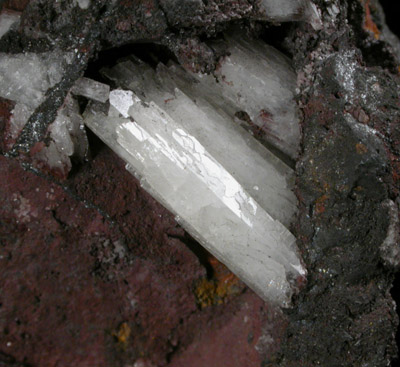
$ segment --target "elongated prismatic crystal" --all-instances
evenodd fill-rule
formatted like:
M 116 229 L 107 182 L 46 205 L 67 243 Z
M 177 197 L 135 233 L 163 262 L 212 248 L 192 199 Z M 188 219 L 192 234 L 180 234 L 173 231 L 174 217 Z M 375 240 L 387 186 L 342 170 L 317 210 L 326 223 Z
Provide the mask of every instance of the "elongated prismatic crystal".
M 94 103 L 87 108 L 84 118 L 86 125 L 127 162 L 127 168 L 140 180 L 143 187 L 175 215 L 178 222 L 208 250 L 266 300 L 285 307 L 289 305 L 295 281 L 306 274 L 296 249 L 295 238 L 288 228 L 296 209 L 296 199 L 291 189 L 293 182 L 293 171 L 261 143 L 235 119 L 236 113 L 245 111 L 250 119 L 257 120 L 260 110 L 270 109 L 270 115 L 281 124 L 282 131 L 276 128 L 282 138 L 288 135 L 288 142 L 280 144 L 290 156 L 295 156 L 298 142 L 298 119 L 293 94 L 295 76 L 286 60 L 275 49 L 230 39 L 230 47 L 237 52 L 225 60 L 228 65 L 222 63 L 219 76 L 230 88 L 219 87 L 217 77 L 189 74 L 177 65 L 166 66 L 161 64 L 155 69 L 133 57 L 102 73 L 119 87 L 110 92 L 109 109 L 105 113 L 104 104 Z M 235 68 L 246 71 L 245 76 L 235 75 Z M 243 51 L 246 47 L 253 50 L 250 54 Z M 241 95 L 244 100 L 236 102 Z

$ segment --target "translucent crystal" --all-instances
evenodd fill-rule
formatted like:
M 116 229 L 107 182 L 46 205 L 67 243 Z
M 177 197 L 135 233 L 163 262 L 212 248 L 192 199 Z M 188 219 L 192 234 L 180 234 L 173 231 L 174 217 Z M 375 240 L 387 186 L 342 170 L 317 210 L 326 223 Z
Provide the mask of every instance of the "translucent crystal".
M 82 117 L 80 113 L 78 103 L 68 94 L 63 108 L 59 110 L 55 121 L 50 125 L 49 130 L 50 141 L 47 146 L 42 149 L 36 156 L 36 158 L 46 163 L 50 169 L 58 170 L 66 174 L 71 168 L 71 164 L 70 157 L 74 156 L 78 159 L 82 160 L 86 157 L 88 149 L 88 143 L 85 131 Z
M 241 124 L 254 124 L 264 140 L 295 160 L 299 148 L 300 131 L 298 110 L 294 98 L 296 83 L 296 76 L 287 58 L 274 48 L 258 41 L 236 36 L 228 38 L 227 49 L 229 55 L 222 59 L 213 75 L 199 74 L 191 74 L 198 82 L 191 82 L 179 66 L 174 65 L 169 67 L 169 71 L 159 66 L 159 73 L 162 78 L 172 78 L 179 87 L 194 98 L 201 96 L 214 106 L 227 112 L 233 118 L 240 116 L 246 116 L 241 118 Z
M 273 48 L 261 42 L 235 38 L 230 38 L 228 44 L 228 51 L 230 55 L 221 60 L 219 68 L 211 75 L 191 73 L 172 63 L 168 68 L 161 63 L 157 69 L 157 77 L 161 84 L 170 86 L 169 90 L 172 94 L 176 85 L 193 100 L 197 101 L 200 97 L 213 106 L 215 110 L 228 115 L 232 120 L 240 118 L 239 123 L 250 127 L 258 133 L 264 141 L 293 159 L 297 157 L 300 135 L 298 108 L 294 100 L 296 77 L 287 58 Z M 140 94 L 153 93 L 148 90 L 148 78 L 154 78 L 154 73 L 150 67 L 137 60 L 122 62 L 111 70 L 104 70 L 105 75 L 111 79 L 118 79 L 124 87 L 134 89 Z
M 218 155 L 221 163 L 230 169 L 241 182 L 245 184 L 245 189 L 261 204 L 269 205 L 269 214 L 288 226 L 296 207 L 296 201 L 294 195 L 289 188 L 289 183 L 293 174 L 291 170 L 269 151 L 263 147 L 246 131 L 234 121 L 224 108 L 223 104 L 216 106 L 201 98 L 205 93 L 189 96 L 176 87 L 173 79 L 168 79 L 166 73 L 157 73 L 145 64 L 135 64 L 129 61 L 118 65 L 113 70 L 105 73 L 111 78 L 138 94 L 142 100 L 148 103 L 153 102 L 159 106 L 170 116 L 181 124 L 191 135 L 196 136 L 210 153 Z M 129 93 L 125 91 L 113 91 L 110 95 L 110 102 L 120 111 L 123 116 L 128 117 L 129 102 Z M 215 141 L 216 135 L 225 137 L 217 144 Z M 224 100 L 214 92 L 212 96 L 217 100 Z M 249 155 L 255 157 L 250 165 L 248 159 Z M 183 85 L 188 84 L 183 81 Z
M 12 112 L 12 114 L 10 122 L 10 128 L 11 138 L 16 139 L 25 125 L 33 111 L 23 103 L 17 103 L 14 108 Z
M 83 96 L 90 99 L 101 102 L 106 102 L 109 97 L 110 87 L 107 85 L 85 77 L 82 77 L 76 81 L 74 85 L 71 90 L 72 94 Z
M 265 299 L 283 306 L 288 306 L 293 291 L 291 282 L 306 274 L 298 255 L 294 237 L 287 228 L 296 209 L 296 200 L 291 190 L 293 171 L 255 139 L 252 135 L 233 120 L 232 113 L 246 104 L 235 107 L 238 91 L 227 93 L 223 87 L 213 90 L 215 85 L 210 78 L 204 76 L 206 82 L 197 81 L 200 77 L 187 74 L 176 66 L 170 68 L 160 65 L 156 71 L 140 61 L 134 59 L 119 64 L 112 69 L 104 71 L 105 75 L 122 87 L 110 93 L 110 107 L 107 113 L 101 105 L 93 105 L 85 112 L 85 123 L 118 154 L 127 162 L 129 170 L 140 179 L 143 187 L 177 216 L 177 220 L 204 246 Z M 255 78 L 241 78 L 240 89 L 245 96 L 258 95 L 251 88 L 262 89 Z M 281 90 L 286 91 L 285 79 L 291 81 L 293 73 L 288 77 L 277 76 L 272 84 L 272 75 L 265 76 L 263 87 L 279 89 L 279 78 L 283 79 Z M 259 69 L 267 67 L 264 57 L 253 60 L 242 56 L 241 60 L 255 64 L 260 63 Z M 279 56 L 286 64 L 275 70 L 286 72 L 289 68 L 286 61 Z M 293 99 L 288 96 L 286 109 L 293 109 Z M 250 111 L 258 106 L 249 97 Z M 267 91 L 265 103 L 269 104 Z M 271 75 L 274 70 L 266 68 Z
M 0 96 L 24 104 L 31 109 L 35 109 L 43 100 L 46 91 L 60 81 L 64 73 L 66 65 L 72 61 L 71 54 L 54 51 L 40 54 L 31 53 L 17 54 L 8 54 L 0 53 Z

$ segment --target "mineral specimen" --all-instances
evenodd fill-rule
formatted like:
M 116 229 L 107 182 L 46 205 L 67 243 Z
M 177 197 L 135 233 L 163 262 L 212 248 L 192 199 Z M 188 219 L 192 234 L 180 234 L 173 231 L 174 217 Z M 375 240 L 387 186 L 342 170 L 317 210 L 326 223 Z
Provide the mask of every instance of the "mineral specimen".
M 323 22 L 323 28 L 315 33 L 311 2 L 278 0 L 142 0 L 89 1 L 85 0 L 0 0 L 0 7 L 24 10 L 21 23 L 11 27 L 0 39 L 0 50 L 8 54 L 35 52 L 39 56 L 50 50 L 73 51 L 75 58 L 60 82 L 46 92 L 46 99 L 34 110 L 14 149 L 17 154 L 0 157 L 0 249 L 1 271 L 0 364 L 43 366 L 117 365 L 180 366 L 347 366 L 382 367 L 390 365 L 397 352 L 396 346 L 398 277 L 393 289 L 394 270 L 399 267 L 399 226 L 400 131 L 398 67 L 400 43 L 388 30 L 378 0 L 316 0 L 317 10 Z M 85 76 L 96 75 L 98 65 L 110 64 L 101 51 L 112 47 L 111 55 L 117 59 L 129 49 L 141 48 L 140 42 L 156 42 L 168 48 L 183 67 L 210 72 L 215 68 L 219 55 L 209 40 L 219 40 L 232 24 L 238 24 L 255 37 L 258 30 L 271 42 L 290 53 L 298 78 L 297 100 L 301 108 L 302 148 L 296 161 L 296 194 L 300 204 L 294 233 L 308 271 L 307 286 L 295 300 L 294 308 L 279 318 L 269 303 L 264 303 L 248 291 L 228 299 L 225 304 L 199 312 L 195 302 L 197 281 L 206 275 L 212 282 L 214 277 L 211 260 L 191 251 L 196 244 L 174 223 L 170 215 L 141 190 L 112 152 L 94 145 L 92 162 L 74 167 L 74 174 L 60 186 L 22 170 L 19 163 L 29 170 L 32 156 L 23 154 L 64 137 L 63 152 L 70 152 L 70 135 L 65 134 L 63 118 L 57 118 L 70 88 L 83 75 L 90 59 L 98 57 Z M 221 100 L 221 109 L 258 138 L 269 138 L 268 126 L 275 118 L 267 107 L 265 128 L 258 127 L 247 109 L 228 111 L 227 99 L 212 94 Z M 184 72 L 177 65 L 158 66 L 158 77 L 164 74 L 191 100 L 212 101 L 191 87 L 204 91 L 207 83 L 180 86 L 175 71 L 189 80 L 202 79 Z M 0 98 L 0 134 L 5 133 L 8 147 L 11 119 L 17 131 L 26 111 L 22 105 Z M 112 96 L 112 105 L 133 97 L 131 88 L 118 84 Z M 132 330 L 128 343 L 121 348 L 119 335 L 125 324 Z M 284 8 L 279 21 L 303 20 L 278 28 L 262 21 L 279 22 L 275 17 Z M 117 238 L 127 249 L 121 258 L 112 248 Z M 107 102 L 91 109 L 109 115 Z M 120 111 L 130 118 L 131 110 L 120 103 Z M 384 144 L 381 148 L 374 143 L 374 135 Z M 396 23 L 396 11 L 389 14 Z M 363 137 L 361 127 L 369 133 Z
M 293 125 L 298 135 L 298 127 L 292 89 L 294 76 L 287 63 L 277 69 L 268 64 L 269 58 L 256 59 L 253 53 L 247 57 L 237 58 L 237 68 L 244 71 L 247 61 L 252 63 L 246 76 L 233 84 L 226 94 L 232 97 L 224 107 L 224 88 L 213 91 L 211 84 L 200 93 L 201 87 L 178 89 L 188 81 L 182 76 L 180 82 L 174 83 L 180 78 L 178 73 L 170 73 L 165 66 L 159 65 L 156 71 L 138 60 L 122 62 L 110 70 L 105 70 L 104 74 L 125 89 L 115 89 L 110 94 L 110 107 L 108 113 L 103 113 L 101 107 L 94 105 L 86 111 L 85 123 L 128 163 L 128 167 L 141 181 L 143 187 L 177 216 L 177 220 L 212 253 L 229 267 L 262 297 L 282 306 L 288 306 L 293 292 L 291 283 L 306 274 L 297 253 L 294 236 L 287 230 L 296 207 L 296 201 L 291 189 L 293 171 L 262 145 L 247 131 L 234 121 L 232 114 L 236 98 L 243 92 L 243 100 L 251 93 L 260 95 L 248 111 L 257 117 L 252 111 L 261 108 L 256 104 L 262 101 L 273 108 L 280 96 L 288 105 L 288 118 L 294 119 L 285 123 L 290 133 Z M 270 59 L 278 58 L 277 51 L 272 51 Z M 213 103 L 218 97 L 222 101 Z M 288 82 L 279 84 L 280 79 Z M 241 110 L 243 103 L 236 108 Z M 263 93 L 262 88 L 269 90 Z

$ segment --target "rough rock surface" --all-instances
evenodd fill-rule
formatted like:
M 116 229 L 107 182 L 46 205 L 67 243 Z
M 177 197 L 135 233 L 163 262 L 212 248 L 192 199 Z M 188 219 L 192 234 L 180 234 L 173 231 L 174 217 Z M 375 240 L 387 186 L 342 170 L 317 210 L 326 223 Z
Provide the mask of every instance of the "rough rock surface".
M 228 286 L 225 279 L 218 280 L 222 289 L 237 287 L 236 296 L 210 291 L 207 299 L 198 297 L 201 293 L 199 281 L 206 278 L 206 269 L 185 242 L 197 246 L 177 225 L 172 216 L 141 189 L 137 181 L 125 170 L 123 162 L 106 148 L 102 148 L 94 160 L 69 180 L 67 193 L 61 186 L 23 170 L 16 161 L 0 157 L 0 241 L 1 283 L 0 310 L 0 363 L 7 358 L 31 366 L 166 366 L 183 366 L 188 359 L 193 366 L 202 366 L 214 359 L 235 366 L 259 366 L 261 357 L 277 349 L 286 324 L 281 311 L 270 307 L 236 281 Z M 232 276 L 224 270 L 224 278 Z M 204 303 L 202 309 L 198 303 L 201 299 Z M 223 347 L 217 345 L 223 338 Z M 206 350 L 214 350 L 207 356 Z M 213 307 L 208 301 L 215 302 Z
M 307 289 L 298 300 L 298 307 L 292 310 L 286 340 L 283 344 L 281 366 L 387 366 L 397 352 L 395 334 L 398 323 L 395 305 L 390 293 L 394 270 L 399 266 L 398 190 L 399 186 L 399 78 L 396 72 L 399 62 L 393 49 L 378 36 L 375 29 L 368 20 L 369 2 L 331 2 L 319 3 L 323 11 L 324 29 L 317 38 L 306 29 L 297 29 L 297 34 L 288 42 L 295 51 L 294 57 L 299 76 L 300 100 L 304 114 L 302 158 L 297 163 L 298 181 L 297 186 L 300 208 L 297 232 L 304 259 L 311 273 L 308 279 Z M 377 24 L 382 17 L 375 2 L 371 5 Z M 340 7 L 340 13 L 335 12 L 334 6 Z
M 296 300 L 296 306 L 285 315 L 263 303 L 228 273 L 216 277 L 215 265 L 175 223 L 170 215 L 143 192 L 118 159 L 109 150 L 92 145 L 93 160 L 85 165 L 76 165 L 63 184 L 21 169 L 31 162 L 28 152 L 42 141 L 72 85 L 84 72 L 90 59 L 100 50 L 136 42 L 156 42 L 168 47 L 180 63 L 192 65 L 194 70 L 212 70 L 218 57 L 201 39 L 216 35 L 234 21 L 254 31 L 264 27 L 250 8 L 251 1 L 208 1 L 208 6 L 196 14 L 196 1 L 176 2 L 180 7 L 164 9 L 170 2 L 147 0 L 91 1 L 87 10 L 82 2 L 30 1 L 0 1 L 0 5 L 22 12 L 20 29 L 10 32 L 0 40 L 0 52 L 74 51 L 76 58 L 60 82 L 47 92 L 45 101 L 36 109 L 10 155 L 20 155 L 19 160 L 0 156 L 0 285 L 0 366 L 110 366 L 259 366 L 262 359 L 265 366 L 387 366 L 396 354 L 395 336 L 398 320 L 390 289 L 399 260 L 398 201 L 400 173 L 399 85 L 397 39 L 387 31 L 378 1 L 316 0 L 324 28 L 317 32 L 308 24 L 298 23 L 291 26 L 286 45 L 293 58 L 298 75 L 299 103 L 303 110 L 303 150 L 297 165 L 300 212 L 296 231 L 309 275 L 306 289 Z M 0 99 L 1 150 L 7 151 L 10 144 L 8 129 L 13 103 Z

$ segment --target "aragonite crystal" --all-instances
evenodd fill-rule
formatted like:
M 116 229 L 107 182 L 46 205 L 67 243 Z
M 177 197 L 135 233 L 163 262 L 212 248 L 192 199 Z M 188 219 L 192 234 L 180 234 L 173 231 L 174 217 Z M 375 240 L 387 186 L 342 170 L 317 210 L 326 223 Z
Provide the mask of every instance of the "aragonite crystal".
M 217 109 L 222 109 L 234 119 L 241 115 L 247 116 L 247 121 L 242 116 L 240 123 L 249 127 L 249 123 L 256 127 L 267 143 L 293 159 L 297 157 L 300 135 L 299 120 L 297 106 L 293 102 L 296 83 L 296 76 L 290 65 L 289 59 L 272 47 L 262 42 L 232 35 L 224 47 L 228 54 L 221 60 L 217 69 L 213 74 L 191 73 L 184 70 L 176 64 L 170 64 L 168 68 L 160 64 L 158 68 L 158 78 L 163 79 L 165 85 L 169 79 L 171 84 L 175 84 L 193 99 L 197 99 L 200 96 Z M 221 48 L 219 44 L 211 46 L 215 49 Z
M 134 59 L 119 64 L 103 73 L 120 87 L 110 92 L 110 106 L 108 112 L 104 112 L 104 105 L 92 104 L 85 113 L 85 123 L 91 129 L 128 163 L 127 168 L 139 178 L 143 187 L 166 207 L 176 215 L 177 221 L 205 247 L 265 299 L 285 307 L 289 305 L 295 281 L 306 274 L 296 249 L 295 238 L 288 228 L 296 207 L 295 197 L 291 190 L 293 171 L 261 144 L 245 129 L 232 118 L 234 100 L 224 105 L 224 90 L 217 88 L 213 91 L 209 80 L 205 85 L 204 92 L 190 84 L 184 85 L 194 77 L 171 72 L 160 64 L 156 71 L 140 61 Z M 288 65 L 279 69 L 267 68 L 265 58 L 251 60 L 252 55 L 236 59 L 244 69 L 248 58 L 253 64 L 260 63 L 251 78 L 241 80 L 239 88 L 244 91 L 248 88 L 271 88 L 271 95 L 284 96 L 293 85 L 292 80 L 289 84 L 270 83 L 269 72 L 276 75 L 277 80 L 295 77 Z M 290 111 L 295 109 L 294 101 L 285 97 Z M 262 85 L 251 83 L 258 78 L 264 78 Z M 212 103 L 209 97 L 220 98 L 220 102 Z M 241 92 L 234 90 L 232 96 Z
M 81 77 L 81 78 L 77 80 L 71 90 L 74 95 L 83 96 L 89 99 L 105 103 L 109 97 L 110 87 L 107 85 L 85 77 Z

